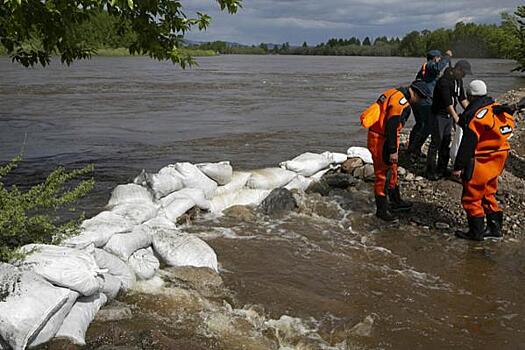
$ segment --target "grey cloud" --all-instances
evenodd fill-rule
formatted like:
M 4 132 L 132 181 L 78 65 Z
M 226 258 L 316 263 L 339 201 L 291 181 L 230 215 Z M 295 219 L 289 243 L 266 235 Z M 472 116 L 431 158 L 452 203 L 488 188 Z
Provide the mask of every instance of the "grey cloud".
M 498 23 L 502 11 L 513 11 L 518 5 L 522 4 L 522 0 L 469 0 L 447 1 L 424 0 L 408 2 L 404 0 L 243 0 L 243 8 L 234 16 L 219 11 L 216 2 L 212 0 L 191 0 L 184 4 L 188 15 L 200 11 L 207 12 L 214 20 L 207 32 L 192 32 L 187 37 L 194 40 L 227 40 L 250 44 L 265 42 L 301 44 L 304 40 L 311 44 L 316 44 L 332 37 L 368 36 L 375 37 L 380 35 L 401 36 L 413 30 L 434 29 L 441 27 L 450 27 L 459 21 L 473 21 L 479 23 Z

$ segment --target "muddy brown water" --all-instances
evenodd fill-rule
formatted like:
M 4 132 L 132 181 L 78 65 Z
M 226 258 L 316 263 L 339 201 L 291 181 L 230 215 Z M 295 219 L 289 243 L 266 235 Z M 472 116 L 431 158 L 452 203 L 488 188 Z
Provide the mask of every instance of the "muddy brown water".
M 31 185 L 58 164 L 73 167 L 95 162 L 97 188 L 80 206 L 90 215 L 102 210 L 114 185 L 130 181 L 141 169 L 154 170 L 174 161 L 207 161 L 230 160 L 238 170 L 274 165 L 305 151 L 343 151 L 350 145 L 364 145 L 365 133 L 358 127 L 357 114 L 383 89 L 409 82 L 420 64 L 420 59 L 339 57 L 225 56 L 200 59 L 200 67 L 185 71 L 143 58 L 97 58 L 65 68 L 54 64 L 45 69 L 22 69 L 0 58 L 0 159 L 5 161 L 20 151 L 25 140 L 25 161 L 9 180 Z M 221 314 L 188 306 L 185 312 L 201 315 L 198 322 L 181 331 L 189 348 L 233 349 L 284 348 L 441 349 L 525 349 L 525 244 L 517 240 L 476 244 L 458 241 L 448 235 L 416 226 L 380 227 L 373 218 L 370 186 L 362 186 L 348 195 L 323 198 L 311 195 L 303 197 L 300 211 L 275 220 L 258 214 L 255 219 L 246 221 L 229 217 L 202 217 L 186 230 L 200 234 L 217 252 L 225 285 L 232 292 L 235 308 L 255 307 L 268 323 L 289 316 L 300 321 L 291 340 L 279 341 L 279 334 L 262 341 L 253 329 L 242 334 L 221 332 Z M 513 63 L 505 60 L 472 60 L 475 77 L 485 79 L 494 95 L 525 85 L 524 77 L 509 73 Z M 165 321 L 170 308 L 158 311 L 158 318 L 126 321 L 128 327 L 177 333 Z M 365 335 L 350 330 L 369 315 L 374 324 Z M 159 298 L 145 295 L 140 304 L 154 308 Z M 96 334 L 103 326 L 94 324 L 90 339 L 96 339 Z

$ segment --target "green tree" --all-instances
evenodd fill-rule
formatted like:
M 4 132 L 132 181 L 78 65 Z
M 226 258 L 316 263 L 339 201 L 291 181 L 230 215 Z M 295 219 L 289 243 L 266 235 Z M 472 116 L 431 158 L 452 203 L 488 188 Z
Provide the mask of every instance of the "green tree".
M 184 34 L 196 27 L 200 30 L 205 30 L 212 19 L 201 11 L 190 17 L 184 13 L 182 1 L 172 0 L 141 1 L 125 0 L 2 0 L 0 6 L 0 41 L 12 59 L 26 66 L 32 66 L 39 63 L 44 66 L 49 64 L 52 54 L 58 54 L 63 63 L 69 64 L 75 60 L 90 57 L 97 49 L 88 44 L 79 33 L 79 28 L 93 17 L 102 12 L 116 19 L 116 28 L 117 32 L 127 28 L 133 34 L 127 46 L 131 54 L 145 54 L 159 60 L 169 60 L 183 67 L 194 62 L 192 58 L 186 51 L 182 50 Z M 236 13 L 242 0 L 216 0 L 222 10 L 226 10 L 230 13 Z
M 369 37 L 367 37 L 363 40 L 362 45 L 365 46 L 371 46 L 371 41 Z
M 525 5 L 517 7 L 514 18 L 510 17 L 507 23 L 508 28 L 503 28 L 508 32 L 514 33 L 516 39 L 516 45 L 509 44 L 514 47 L 511 52 L 511 57 L 517 61 L 518 65 L 515 70 L 525 72 Z
M 303 48 L 307 48 L 308 46 L 307 42 L 305 42 L 307 41 L 303 42 L 302 46 Z
M 57 216 L 57 210 L 66 208 L 72 203 L 86 195 L 95 186 L 92 178 L 78 180 L 93 171 L 93 165 L 69 172 L 60 167 L 51 173 L 43 183 L 36 185 L 25 191 L 20 190 L 17 186 L 6 187 L 4 183 L 5 176 L 19 164 L 21 158 L 17 157 L 5 165 L 0 167 L 0 261 L 6 262 L 21 255 L 16 251 L 21 246 L 31 243 L 57 243 L 64 238 L 77 232 L 79 222 L 82 216 L 65 222 Z

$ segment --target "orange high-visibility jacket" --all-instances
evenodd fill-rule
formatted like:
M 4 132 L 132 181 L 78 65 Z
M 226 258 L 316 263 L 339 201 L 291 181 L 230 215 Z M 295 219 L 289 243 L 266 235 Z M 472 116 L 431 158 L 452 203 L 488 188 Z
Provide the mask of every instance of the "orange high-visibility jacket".
M 462 115 L 460 119 L 460 125 L 463 127 L 464 133 L 462 140 L 454 166 L 454 170 L 464 170 L 472 161 L 476 157 L 491 156 L 489 155 L 495 152 L 509 151 L 510 147 L 508 141 L 515 126 L 513 116 L 505 112 L 497 114 L 493 112 L 493 107 L 498 105 L 491 97 L 484 97 L 472 103 Z
M 408 90 L 402 88 L 400 89 L 390 89 L 384 92 L 378 99 L 376 103 L 380 106 L 381 113 L 378 121 L 369 128 L 369 132 L 374 133 L 386 138 L 385 146 L 388 148 L 388 155 L 397 152 L 399 140 L 399 133 L 410 114 L 411 110 L 406 95 L 408 95 Z

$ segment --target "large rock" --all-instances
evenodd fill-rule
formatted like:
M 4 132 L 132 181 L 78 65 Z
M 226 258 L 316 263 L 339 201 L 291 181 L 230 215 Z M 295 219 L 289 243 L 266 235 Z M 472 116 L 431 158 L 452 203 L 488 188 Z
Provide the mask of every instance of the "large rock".
M 273 216 L 274 215 L 279 215 L 293 210 L 298 207 L 297 203 L 292 193 L 288 190 L 284 188 L 277 188 L 272 191 L 265 200 L 261 203 L 260 208 L 265 214 Z
M 341 166 L 341 170 L 343 173 L 352 174 L 355 169 L 360 167 L 364 165 L 363 159 L 359 158 L 350 158 L 342 163 Z
M 340 188 L 345 189 L 351 186 L 355 185 L 356 181 L 352 175 L 343 173 L 335 173 L 331 174 L 324 175 L 321 181 L 324 181 L 331 188 Z

